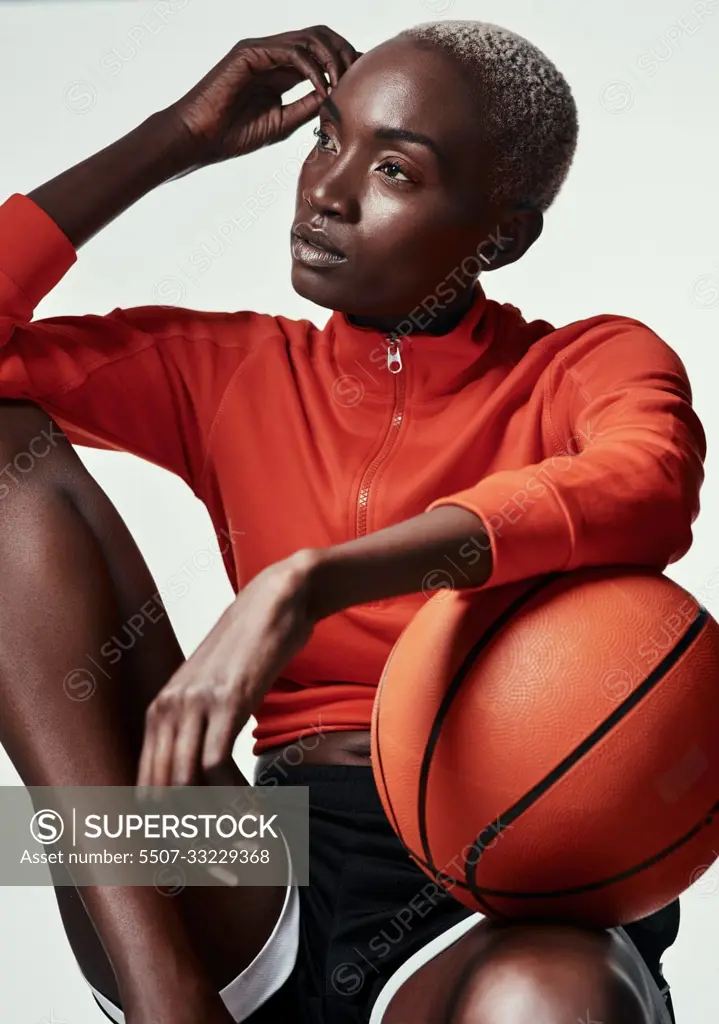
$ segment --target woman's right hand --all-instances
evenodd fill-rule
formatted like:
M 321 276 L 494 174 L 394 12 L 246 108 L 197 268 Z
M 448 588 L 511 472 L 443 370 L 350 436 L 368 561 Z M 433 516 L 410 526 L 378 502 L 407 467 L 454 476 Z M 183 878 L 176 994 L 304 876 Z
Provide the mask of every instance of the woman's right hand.
M 299 127 L 313 118 L 328 93 L 327 84 L 334 88 L 346 70 L 361 54 L 345 39 L 325 25 L 265 37 L 242 40 L 188 93 L 166 110 L 189 135 L 198 165 L 207 165 L 248 153 L 286 138 Z M 315 88 L 306 95 L 283 107 L 282 94 L 304 80 L 309 80 Z
M 57 224 L 76 249 L 153 188 L 205 166 L 247 153 L 284 139 L 316 115 L 330 87 L 334 87 L 348 68 L 361 54 L 343 38 L 325 25 L 266 37 L 242 40 L 195 87 L 172 105 L 154 113 L 128 134 L 30 192 L 29 197 Z M 307 79 L 315 87 L 306 96 L 283 106 L 283 93 Z

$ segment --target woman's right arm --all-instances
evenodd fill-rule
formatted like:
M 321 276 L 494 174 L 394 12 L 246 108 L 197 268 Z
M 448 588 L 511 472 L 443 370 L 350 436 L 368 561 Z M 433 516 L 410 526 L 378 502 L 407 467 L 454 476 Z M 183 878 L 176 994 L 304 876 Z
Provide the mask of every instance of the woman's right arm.
M 333 86 L 358 54 L 347 41 L 323 26 L 238 43 L 192 90 L 172 105 L 156 113 L 119 140 L 26 195 L 15 195 L 0 207 L 0 398 L 32 399 L 54 418 L 72 443 L 128 451 L 180 475 L 196 492 L 205 462 L 205 441 L 221 396 L 241 361 L 276 329 L 274 318 L 247 310 L 227 315 L 157 305 L 115 310 L 109 313 L 34 319 L 34 309 L 77 260 L 76 250 L 129 206 L 158 185 L 206 165 L 233 158 L 283 139 L 314 116 L 327 93 L 326 77 Z M 283 106 L 283 93 L 307 79 L 315 88 L 302 98 Z
M 129 133 L 97 153 L 30 192 L 28 196 L 58 225 L 76 250 L 121 213 L 156 187 L 195 168 L 199 156 L 192 137 L 180 120 L 166 110 L 152 115 Z

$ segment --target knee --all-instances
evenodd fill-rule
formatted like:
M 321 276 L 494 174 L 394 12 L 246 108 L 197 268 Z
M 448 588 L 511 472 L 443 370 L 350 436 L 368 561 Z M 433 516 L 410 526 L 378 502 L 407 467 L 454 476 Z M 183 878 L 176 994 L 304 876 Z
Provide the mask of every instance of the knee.
M 555 1024 L 596 1024 L 610 1021 L 614 1024 L 651 1024 L 637 993 L 627 976 L 613 964 L 611 939 L 608 933 L 556 926 L 515 926 L 499 929 L 490 939 L 483 953 L 466 968 L 454 991 L 445 1024 Z

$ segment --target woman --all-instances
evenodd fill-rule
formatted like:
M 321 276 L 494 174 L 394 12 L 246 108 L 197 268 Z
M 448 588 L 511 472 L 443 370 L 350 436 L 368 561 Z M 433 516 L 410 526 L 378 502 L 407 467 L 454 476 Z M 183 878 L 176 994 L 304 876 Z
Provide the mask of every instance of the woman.
M 412 865 L 381 811 L 369 760 L 369 723 L 374 690 L 393 641 L 451 561 L 451 585 L 483 592 L 491 616 L 492 589 L 559 569 L 620 562 L 664 567 L 689 549 L 706 445 L 681 360 L 648 327 L 627 318 L 600 315 L 559 329 L 486 299 L 478 275 L 514 262 L 536 241 L 574 155 L 577 116 L 569 87 L 551 62 L 526 40 L 492 25 L 450 21 L 417 27 L 362 55 L 327 26 L 241 42 L 187 95 L 96 155 L 0 209 L 3 277 L 0 382 L 1 412 L 6 470 L 45 432 L 53 443 L 23 479 L 5 480 L 3 549 L 7 600 L 2 605 L 2 740 L 26 784 L 184 784 L 232 778 L 232 743 L 251 713 L 256 713 L 257 783 L 309 785 L 311 797 L 311 885 L 301 889 L 187 889 L 171 901 L 149 888 L 56 887 L 57 900 L 78 962 L 108 1018 L 130 1024 L 223 1024 L 234 1021 L 420 1022 L 619 1021 L 664 1024 L 673 1019 L 659 958 L 677 934 L 678 903 L 626 929 L 599 932 L 559 926 L 494 926 L 471 915 Z M 302 167 L 291 234 L 293 286 L 299 294 L 333 311 L 326 326 L 248 311 L 224 314 L 156 306 L 31 321 L 33 308 L 69 268 L 84 241 L 160 183 L 284 138 L 320 113 L 316 146 Z M 165 616 L 143 633 L 88 701 L 69 701 L 59 685 L 156 593 L 153 581 L 122 521 L 53 424 L 75 443 L 127 450 L 179 474 L 208 507 L 218 532 L 233 539 L 222 551 L 237 598 L 186 663 Z M 307 78 L 313 91 L 283 108 L 282 93 Z M 542 473 L 542 499 L 527 492 L 527 478 Z

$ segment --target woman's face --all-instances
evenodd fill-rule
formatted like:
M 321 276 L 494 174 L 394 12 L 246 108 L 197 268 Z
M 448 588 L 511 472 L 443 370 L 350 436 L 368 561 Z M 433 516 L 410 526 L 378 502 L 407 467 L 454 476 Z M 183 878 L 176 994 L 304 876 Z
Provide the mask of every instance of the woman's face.
M 468 285 L 476 278 L 477 267 L 508 262 L 507 219 L 499 223 L 501 213 L 486 200 L 490 153 L 482 138 L 479 98 L 449 55 L 395 38 L 364 54 L 348 69 L 320 111 L 317 145 L 306 159 L 300 173 L 292 235 L 292 285 L 299 294 L 320 306 L 360 315 L 406 314 L 436 293 L 444 281 L 460 292 L 459 280 Z M 310 237 L 312 228 L 325 233 L 324 243 L 341 251 L 345 257 L 321 262 L 296 240 L 295 231 Z

